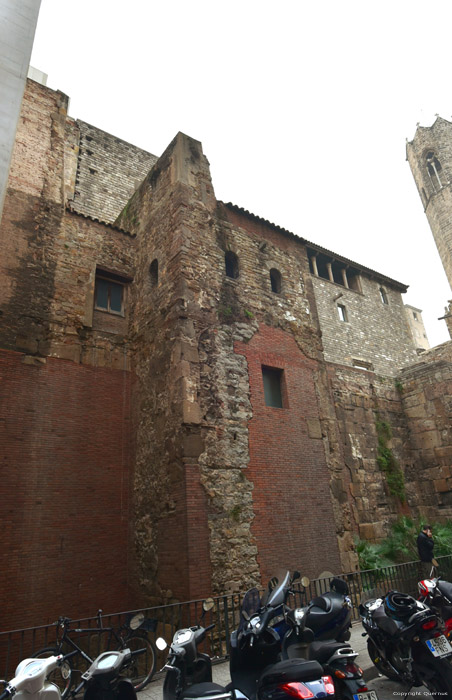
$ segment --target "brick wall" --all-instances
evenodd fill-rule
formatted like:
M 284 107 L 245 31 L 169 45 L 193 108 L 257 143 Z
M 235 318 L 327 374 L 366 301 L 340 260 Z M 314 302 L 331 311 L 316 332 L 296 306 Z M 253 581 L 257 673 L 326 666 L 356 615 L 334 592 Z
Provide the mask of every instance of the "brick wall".
M 126 609 L 131 602 L 128 593 L 130 555 L 129 538 L 130 482 L 133 450 L 130 416 L 130 373 L 80 366 L 72 362 L 49 358 L 40 360 L 18 353 L 2 351 L 0 357 L 1 404 L 0 409 L 0 451 L 2 463 L 0 490 L 3 511 L 0 537 L 1 567 L 2 630 L 51 622 L 59 615 L 75 616 L 92 615 L 100 607 L 111 612 Z
M 317 363 L 306 358 L 290 335 L 279 329 L 262 326 L 248 344 L 236 344 L 236 351 L 245 355 L 248 365 L 253 415 L 249 425 L 249 462 L 245 476 L 254 484 L 253 497 L 254 518 L 251 530 L 256 538 L 261 574 L 264 581 L 284 569 L 298 569 L 304 574 L 314 578 L 326 569 L 339 572 L 340 566 L 329 485 L 329 474 L 321 434 L 319 409 L 315 383 Z M 282 370 L 284 375 L 284 408 L 267 407 L 264 399 L 262 375 L 262 365 Z

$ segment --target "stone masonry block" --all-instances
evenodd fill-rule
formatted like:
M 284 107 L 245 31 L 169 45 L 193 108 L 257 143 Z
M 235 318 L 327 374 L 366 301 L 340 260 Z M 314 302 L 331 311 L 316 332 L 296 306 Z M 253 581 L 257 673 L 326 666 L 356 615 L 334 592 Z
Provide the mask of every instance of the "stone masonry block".
M 182 403 L 182 410 L 183 422 L 187 424 L 199 424 L 201 421 L 201 413 L 200 408 L 198 403 L 192 402 L 185 399 Z
M 320 421 L 318 418 L 308 418 L 307 421 L 308 434 L 310 438 L 315 439 L 322 439 L 322 433 Z

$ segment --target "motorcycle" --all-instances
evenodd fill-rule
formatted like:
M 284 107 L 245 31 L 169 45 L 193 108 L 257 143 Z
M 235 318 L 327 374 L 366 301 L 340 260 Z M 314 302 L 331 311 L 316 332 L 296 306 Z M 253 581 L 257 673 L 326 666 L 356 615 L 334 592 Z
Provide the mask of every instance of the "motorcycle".
M 70 694 L 74 697 L 84 690 L 84 700 L 136 700 L 137 696 L 132 683 L 129 679 L 120 679 L 120 673 L 131 663 L 134 656 L 145 651 L 144 649 L 131 652 L 128 648 L 120 651 L 112 651 L 104 652 L 97 657 L 86 672 L 81 677 L 81 682 Z M 5 700 L 13 697 L 17 700 L 61 700 L 61 692 L 58 686 L 48 680 L 48 676 L 56 669 L 64 669 L 64 665 L 70 657 L 78 651 L 65 655 L 54 655 L 44 658 L 28 658 L 21 661 L 17 667 L 15 677 L 9 681 L 0 681 L 6 686 L 4 691 L 0 694 L 0 700 Z
M 313 599 L 310 604 L 307 614 L 306 625 L 313 630 L 316 640 L 329 640 L 333 639 L 339 642 L 345 642 L 349 640 L 351 635 L 352 605 L 349 595 L 349 591 L 346 582 L 338 578 L 333 578 L 331 582 L 331 590 Z
M 445 628 L 445 634 L 448 639 L 452 639 L 452 584 L 437 577 L 430 579 L 425 579 L 418 582 L 419 597 L 418 599 L 440 614 L 444 622 Z
M 391 591 L 382 598 L 361 603 L 359 610 L 365 632 L 363 636 L 368 635 L 368 650 L 370 658 L 378 671 L 392 680 L 404 682 L 411 687 L 426 686 L 434 698 L 452 697 L 452 668 L 449 657 L 452 653 L 452 647 L 443 632 L 444 628 L 441 618 L 423 603 L 406 594 L 395 591 Z
M 320 621 L 321 614 L 316 611 L 324 609 L 319 606 L 319 599 L 314 599 L 309 605 L 301 608 L 295 608 L 286 612 L 285 617 L 288 625 L 288 629 L 282 641 L 282 659 L 301 658 L 318 661 L 322 665 L 324 672 L 332 677 L 335 688 L 336 696 L 344 700 L 378 700 L 376 691 L 369 691 L 363 678 L 363 671 L 355 662 L 358 655 L 347 642 L 336 641 L 335 639 L 317 641 L 314 633 L 309 624 L 309 619 L 319 623 L 317 627 L 322 630 L 327 626 L 337 632 L 341 628 L 340 637 L 343 632 L 343 620 L 337 625 L 332 624 L 333 618 L 329 613 L 336 608 L 332 605 L 329 611 L 324 611 L 327 618 L 326 623 Z
M 279 660 L 280 650 L 280 639 L 277 632 L 269 626 L 273 618 L 281 613 L 292 580 L 288 572 L 283 583 L 274 587 L 261 605 L 258 589 L 252 589 L 244 596 L 239 627 L 231 634 L 230 657 L 230 669 L 231 683 L 224 687 L 212 682 L 211 660 L 207 654 L 200 653 L 197 648 L 205 638 L 207 632 L 213 625 L 205 628 L 200 625 L 178 631 L 174 636 L 165 667 L 167 671 L 163 689 L 163 700 L 176 700 L 201 698 L 211 700 L 287 700 L 291 698 L 334 698 L 334 686 L 331 677 L 326 675 L 318 662 L 299 659 Z M 166 648 L 166 642 L 161 638 L 156 641 L 159 649 Z

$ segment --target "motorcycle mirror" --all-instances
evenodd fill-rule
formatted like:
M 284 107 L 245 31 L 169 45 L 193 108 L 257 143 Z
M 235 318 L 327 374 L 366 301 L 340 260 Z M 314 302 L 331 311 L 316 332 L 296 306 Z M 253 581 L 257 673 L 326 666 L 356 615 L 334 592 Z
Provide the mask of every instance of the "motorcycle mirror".
M 167 643 L 164 638 L 160 637 L 156 639 L 156 644 L 157 648 L 161 651 L 165 650 L 167 647 Z
M 300 579 L 301 575 L 299 571 L 297 570 L 296 569 L 293 573 L 291 581 L 293 582 L 299 579 Z
M 301 578 L 301 583 L 306 589 L 310 584 L 310 579 L 307 577 L 305 576 Z
M 135 630 L 139 628 L 142 624 L 145 618 L 145 617 L 144 613 L 139 613 L 137 614 L 131 618 L 129 625 L 130 629 Z
M 203 608 L 204 612 L 207 612 L 213 609 L 215 604 L 213 598 L 208 598 L 203 601 Z

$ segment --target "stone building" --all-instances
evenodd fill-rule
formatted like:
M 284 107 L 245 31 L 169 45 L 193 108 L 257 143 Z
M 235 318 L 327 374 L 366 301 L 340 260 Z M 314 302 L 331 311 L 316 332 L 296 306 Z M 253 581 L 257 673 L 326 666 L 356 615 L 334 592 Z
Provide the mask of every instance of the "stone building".
M 4 588 L 3 629 L 53 620 L 57 615 L 90 615 L 99 607 L 107 611 L 246 588 L 290 567 L 313 577 L 325 570 L 348 571 L 356 568 L 353 535 L 378 539 L 398 513 L 452 516 L 450 344 L 418 355 L 401 297 L 407 286 L 320 247 L 237 206 L 216 200 L 208 164 L 200 143 L 180 132 L 159 158 L 67 115 L 68 97 L 30 80 L 24 96 L 1 225 L 0 342 L 2 493 L 4 516 L 0 539 Z

